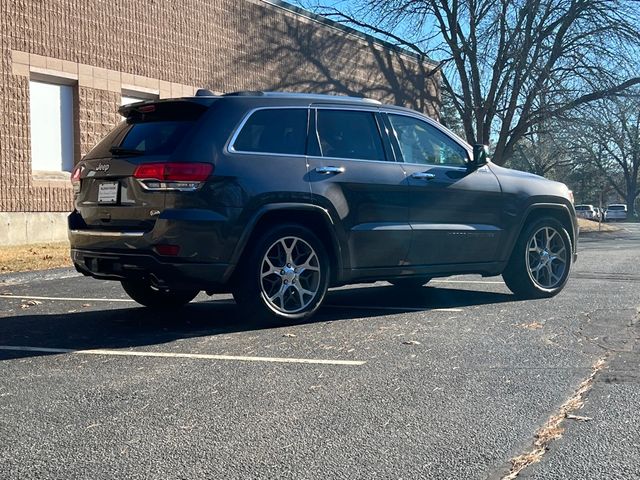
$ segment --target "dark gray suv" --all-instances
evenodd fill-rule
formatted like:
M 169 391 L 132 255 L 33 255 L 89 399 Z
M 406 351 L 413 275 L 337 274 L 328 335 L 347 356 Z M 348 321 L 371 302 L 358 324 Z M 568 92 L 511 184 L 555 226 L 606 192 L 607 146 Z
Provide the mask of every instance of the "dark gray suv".
M 245 92 L 216 96 L 202 91 L 195 97 L 135 103 L 119 110 L 127 118 L 82 159 L 72 174 L 76 206 L 69 218 L 70 251 L 77 270 L 94 278 L 119 280 L 133 300 L 150 307 L 175 307 L 191 301 L 202 289 L 208 293 L 232 292 L 240 307 L 254 318 L 295 321 L 309 317 L 318 309 L 329 286 L 385 280 L 401 288 L 418 288 L 434 277 L 473 273 L 489 276 L 502 275 L 508 287 L 521 298 L 552 297 L 564 287 L 576 254 L 577 224 L 570 191 L 562 184 L 488 163 L 483 148 L 474 148 L 423 114 L 370 100 L 336 96 L 263 92 Z

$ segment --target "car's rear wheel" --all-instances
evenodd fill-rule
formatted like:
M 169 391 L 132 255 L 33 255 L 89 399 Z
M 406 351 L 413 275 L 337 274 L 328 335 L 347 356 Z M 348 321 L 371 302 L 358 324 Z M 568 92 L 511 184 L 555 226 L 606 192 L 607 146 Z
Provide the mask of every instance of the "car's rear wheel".
M 233 295 L 241 310 L 249 321 L 280 321 L 286 323 L 298 322 L 308 318 L 316 312 L 325 296 L 329 284 L 330 272 L 330 262 L 324 246 L 317 236 L 307 228 L 299 225 L 282 225 L 273 227 L 246 249 L 247 255 L 240 263 L 234 279 Z
M 199 290 L 189 289 L 184 290 L 180 289 L 160 289 L 154 286 L 147 280 L 141 279 L 139 280 L 125 280 L 121 281 L 122 286 L 125 291 L 133 300 L 142 305 L 152 308 L 160 309 L 161 308 L 175 308 L 180 307 L 188 303 L 198 295 Z
M 561 223 L 551 217 L 545 217 L 533 222 L 525 227 L 517 241 L 507 267 L 503 273 L 503 279 L 510 290 L 518 296 L 524 298 L 539 298 L 552 297 L 561 291 L 567 282 L 572 260 L 572 250 L 570 237 Z
M 420 276 L 416 277 L 412 277 L 398 278 L 389 280 L 387 281 L 396 287 L 406 289 L 416 289 L 421 287 L 428 283 L 432 279 L 429 277 Z

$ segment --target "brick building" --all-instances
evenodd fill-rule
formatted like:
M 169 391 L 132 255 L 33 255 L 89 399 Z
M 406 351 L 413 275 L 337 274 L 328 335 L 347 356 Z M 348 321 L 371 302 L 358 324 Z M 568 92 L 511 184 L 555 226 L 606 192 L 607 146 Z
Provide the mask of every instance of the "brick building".
M 438 78 L 432 71 L 433 65 L 397 48 L 277 0 L 263 0 L 1 0 L 0 13 L 0 245 L 65 238 L 65 215 L 72 207 L 72 192 L 68 177 L 73 166 L 120 118 L 116 110 L 121 104 L 143 98 L 161 98 L 190 95 L 200 86 L 218 92 L 244 90 L 283 90 L 330 93 L 372 97 L 390 103 L 409 106 L 433 115 L 437 114 Z

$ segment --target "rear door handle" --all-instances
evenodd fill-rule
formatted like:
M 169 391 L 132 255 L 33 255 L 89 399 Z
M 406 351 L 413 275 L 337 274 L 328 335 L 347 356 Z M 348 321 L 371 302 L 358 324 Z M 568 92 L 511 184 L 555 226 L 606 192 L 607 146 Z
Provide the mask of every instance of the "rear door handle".
M 411 175 L 411 177 L 415 179 L 426 180 L 431 180 L 435 178 L 436 176 L 435 174 L 427 172 L 416 172 Z
M 346 170 L 342 167 L 330 166 L 321 166 L 323 167 L 318 167 L 314 170 L 318 173 L 327 175 L 328 174 L 337 174 L 342 173 Z

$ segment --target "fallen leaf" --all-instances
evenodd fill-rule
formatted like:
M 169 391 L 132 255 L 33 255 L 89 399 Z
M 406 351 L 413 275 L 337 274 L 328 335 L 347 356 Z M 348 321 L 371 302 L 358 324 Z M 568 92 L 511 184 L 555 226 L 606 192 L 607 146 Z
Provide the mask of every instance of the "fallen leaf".
M 588 422 L 586 421 L 590 421 L 593 419 L 590 417 L 582 416 L 570 414 L 567 414 L 566 417 L 568 419 L 579 421 Z
M 543 326 L 541 323 L 537 322 L 534 322 L 530 323 L 524 323 L 519 325 L 520 327 L 532 330 L 535 330 L 543 328 Z

